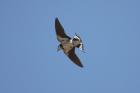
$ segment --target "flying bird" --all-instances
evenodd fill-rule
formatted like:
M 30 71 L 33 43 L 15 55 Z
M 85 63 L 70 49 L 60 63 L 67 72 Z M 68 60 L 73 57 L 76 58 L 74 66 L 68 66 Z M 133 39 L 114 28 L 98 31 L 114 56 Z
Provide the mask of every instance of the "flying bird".
M 63 50 L 64 54 L 67 55 L 70 60 L 74 63 L 80 67 L 83 67 L 82 63 L 81 63 L 79 58 L 78 57 L 75 53 L 75 48 L 79 48 L 80 50 L 84 51 L 83 44 L 81 39 L 76 33 L 75 36 L 73 38 L 69 37 L 65 32 L 63 27 L 60 23 L 57 17 L 55 20 L 55 27 L 57 39 L 60 43 L 58 46 L 57 52 L 58 51 Z

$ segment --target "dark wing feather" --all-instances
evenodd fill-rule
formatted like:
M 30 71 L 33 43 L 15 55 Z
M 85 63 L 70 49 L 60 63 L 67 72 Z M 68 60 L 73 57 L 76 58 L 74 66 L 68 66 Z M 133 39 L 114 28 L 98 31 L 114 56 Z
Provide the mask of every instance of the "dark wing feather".
M 62 43 L 64 41 L 70 40 L 71 38 L 65 34 L 64 29 L 60 23 L 57 17 L 55 20 L 55 28 L 58 41 Z
M 82 62 L 81 64 L 80 60 L 75 53 L 75 48 L 74 48 L 69 51 L 67 56 L 69 57 L 71 61 L 72 61 L 77 65 L 81 67 L 83 67 Z

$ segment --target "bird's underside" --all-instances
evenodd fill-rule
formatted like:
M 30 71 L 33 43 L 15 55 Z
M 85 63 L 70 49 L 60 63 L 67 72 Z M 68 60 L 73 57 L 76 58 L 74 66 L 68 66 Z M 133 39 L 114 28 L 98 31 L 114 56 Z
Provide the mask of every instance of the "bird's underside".
M 80 61 L 80 60 L 75 53 L 75 46 L 72 46 L 74 45 L 70 42 L 71 38 L 65 34 L 67 33 L 64 32 L 64 29 L 60 23 L 57 17 L 55 20 L 55 27 L 57 38 L 57 39 L 61 44 L 60 43 L 61 47 L 61 48 L 66 55 L 67 55 L 69 59 L 77 65 L 81 67 L 83 67 L 83 66 Z
M 73 47 L 72 43 L 64 43 L 63 45 L 62 43 L 62 48 L 65 54 L 68 55 L 69 52 Z

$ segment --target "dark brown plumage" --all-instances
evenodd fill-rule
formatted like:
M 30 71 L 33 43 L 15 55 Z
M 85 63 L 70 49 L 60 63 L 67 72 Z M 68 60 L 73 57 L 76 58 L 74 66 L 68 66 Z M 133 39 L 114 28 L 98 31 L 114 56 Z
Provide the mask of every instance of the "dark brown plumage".
M 77 65 L 81 67 L 83 67 L 83 66 L 80 61 L 80 60 L 75 53 L 75 45 L 74 47 L 72 42 L 70 42 L 71 38 L 68 36 L 66 34 L 63 27 L 62 26 L 59 21 L 57 17 L 55 20 L 55 27 L 57 38 L 57 40 L 62 44 L 59 45 L 60 47 L 63 51 L 68 57 L 69 59 Z
M 70 59 L 72 61 L 76 64 L 81 67 L 83 67 L 83 66 L 80 61 L 80 60 L 75 53 L 75 48 L 73 48 L 68 52 L 68 56 Z
M 64 29 L 60 23 L 57 17 L 55 20 L 55 27 L 57 36 L 60 36 L 61 38 L 65 38 L 72 39 L 70 37 L 65 34 Z

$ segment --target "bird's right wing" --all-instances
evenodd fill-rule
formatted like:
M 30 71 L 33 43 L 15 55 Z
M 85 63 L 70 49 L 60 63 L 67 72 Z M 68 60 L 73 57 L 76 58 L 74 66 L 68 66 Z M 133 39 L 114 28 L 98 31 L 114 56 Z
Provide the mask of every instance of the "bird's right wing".
M 55 27 L 57 38 L 58 41 L 62 43 L 63 43 L 71 39 L 70 37 L 65 34 L 64 29 L 60 23 L 57 17 L 55 20 Z
M 83 67 L 82 62 L 81 64 L 80 60 L 75 53 L 75 48 L 72 48 L 68 53 L 67 55 L 71 61 L 72 61 L 77 65 L 81 67 Z

